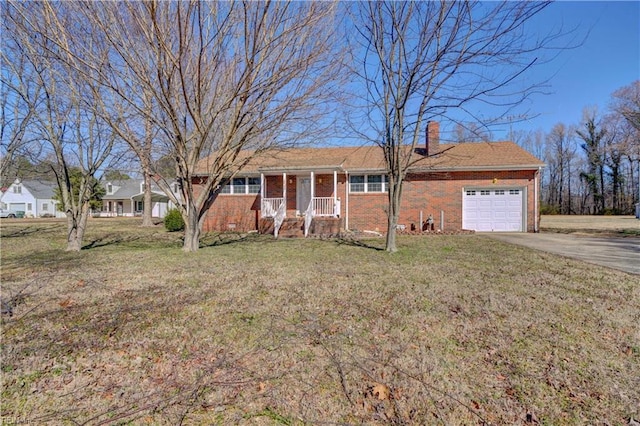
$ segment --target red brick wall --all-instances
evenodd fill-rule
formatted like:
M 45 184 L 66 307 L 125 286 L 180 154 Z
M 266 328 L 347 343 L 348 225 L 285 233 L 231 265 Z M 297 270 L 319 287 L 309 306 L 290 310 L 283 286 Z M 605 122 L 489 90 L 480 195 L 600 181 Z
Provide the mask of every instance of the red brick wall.
M 203 232 L 218 231 L 239 231 L 244 232 L 252 230 L 257 230 L 260 211 L 260 194 L 237 195 L 227 194 L 220 194 L 207 213 L 203 225 Z
M 401 215 L 399 223 L 409 226 L 413 223 L 419 225 L 420 210 L 423 212 L 423 221 L 431 213 L 435 220 L 435 227 L 440 229 L 440 212 L 444 210 L 444 224 L 445 230 L 458 230 L 462 228 L 462 188 L 477 187 L 482 187 L 494 189 L 521 189 L 526 188 L 527 204 L 527 231 L 534 231 L 534 179 L 535 171 L 494 172 L 488 171 L 486 172 L 468 172 L 434 173 L 408 176 L 403 187 L 403 198 L 401 206 Z
M 527 204 L 527 231 L 534 231 L 534 179 L 535 171 L 525 171 L 426 173 L 409 175 L 404 184 L 399 224 L 405 224 L 409 229 L 412 223 L 419 228 L 420 210 L 423 214 L 424 221 L 430 213 L 434 216 L 436 228 L 440 228 L 440 212 L 444 211 L 445 230 L 460 230 L 462 226 L 462 189 L 470 187 L 482 187 L 500 189 L 519 189 L 526 188 Z M 203 228 L 204 231 L 235 229 L 239 231 L 257 230 L 260 213 L 260 194 L 244 195 L 221 194 L 207 214 Z M 341 200 L 341 217 L 345 226 L 347 207 L 349 229 L 386 231 L 387 223 L 386 209 L 388 200 L 386 193 L 349 194 L 348 205 L 346 195 L 347 186 L 345 175 L 338 175 L 337 195 Z M 329 197 L 333 195 L 333 173 L 324 175 L 315 175 L 316 185 L 316 197 Z M 287 216 L 294 216 L 296 208 L 296 175 L 287 175 Z M 267 176 L 267 197 L 282 197 L 282 176 Z

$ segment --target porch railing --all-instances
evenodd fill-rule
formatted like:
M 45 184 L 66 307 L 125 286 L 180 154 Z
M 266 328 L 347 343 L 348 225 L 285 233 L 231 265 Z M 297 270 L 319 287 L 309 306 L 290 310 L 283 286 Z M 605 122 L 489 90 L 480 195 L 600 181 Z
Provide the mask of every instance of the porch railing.
M 264 218 L 271 217 L 275 217 L 277 212 L 284 203 L 284 198 L 262 198 L 261 209 L 261 216 Z
M 340 209 L 340 201 L 336 199 L 334 203 L 334 197 L 315 197 L 313 200 L 313 207 L 312 207 L 315 216 L 334 217 L 339 215 Z

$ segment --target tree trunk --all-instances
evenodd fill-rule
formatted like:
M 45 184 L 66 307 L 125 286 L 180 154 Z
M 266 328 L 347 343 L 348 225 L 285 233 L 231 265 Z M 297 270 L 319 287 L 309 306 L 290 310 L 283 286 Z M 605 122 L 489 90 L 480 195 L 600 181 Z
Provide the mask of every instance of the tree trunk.
M 66 251 L 80 251 L 82 248 L 84 235 L 89 213 L 89 204 L 87 203 L 81 207 L 80 212 L 67 212 L 68 227 L 67 242 L 67 246 Z
M 152 219 L 152 197 L 151 186 L 152 180 L 149 174 L 145 172 L 144 175 L 144 184 L 145 188 L 144 192 L 143 209 L 143 214 L 142 227 L 149 227 L 154 226 Z
M 396 237 L 396 231 L 399 217 L 401 194 L 401 183 L 390 182 L 389 187 L 389 201 L 388 222 L 386 242 L 385 250 L 388 252 L 393 253 L 397 252 Z
M 195 252 L 199 250 L 200 233 L 201 233 L 199 220 L 196 210 L 192 207 L 186 215 L 183 212 L 183 217 L 185 224 L 183 251 L 188 252 Z

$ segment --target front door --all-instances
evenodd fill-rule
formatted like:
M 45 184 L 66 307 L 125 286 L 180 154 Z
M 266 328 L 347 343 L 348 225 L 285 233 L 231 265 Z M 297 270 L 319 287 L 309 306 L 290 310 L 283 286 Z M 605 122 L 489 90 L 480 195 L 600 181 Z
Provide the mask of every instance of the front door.
M 300 214 L 303 214 L 307 209 L 311 200 L 311 181 L 310 177 L 298 177 L 297 182 L 297 206 L 296 208 Z

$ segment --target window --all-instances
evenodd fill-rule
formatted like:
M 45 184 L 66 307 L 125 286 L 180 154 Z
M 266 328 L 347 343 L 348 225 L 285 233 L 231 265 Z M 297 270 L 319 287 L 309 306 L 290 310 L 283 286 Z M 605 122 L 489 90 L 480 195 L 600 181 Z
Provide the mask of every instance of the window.
M 480 193 L 480 195 L 490 195 L 490 190 L 481 190 Z
M 107 186 L 107 194 L 113 194 L 113 187 L 111 183 L 108 183 Z
M 467 196 L 474 196 L 476 195 L 476 191 L 474 190 L 467 190 L 466 193 Z
M 242 177 L 240 178 L 233 178 L 231 182 L 220 189 L 220 194 L 255 194 L 260 193 L 260 177 Z
M 220 192 L 222 194 L 230 194 L 231 192 L 231 184 L 228 184 L 221 187 Z
M 505 195 L 505 191 L 503 190 L 496 190 L 495 193 L 495 195 Z
M 518 189 L 514 190 L 510 190 L 509 193 L 511 195 L 518 195 L 520 194 L 520 190 L 516 190 Z
M 248 193 L 253 194 L 261 193 L 260 192 L 260 178 L 258 177 L 250 177 L 246 179 L 248 180 Z
M 349 179 L 349 190 L 354 193 L 371 192 L 384 192 L 388 191 L 388 177 L 385 175 L 352 175 Z
M 142 201 L 135 201 L 135 211 L 143 211 L 144 209 L 144 202 Z
M 27 211 L 32 211 L 32 203 L 27 203 Z
M 383 188 L 383 182 L 382 175 L 371 175 L 367 176 L 367 188 L 368 192 L 382 192 Z
M 232 193 L 237 194 L 244 194 L 246 193 L 245 182 L 245 178 L 234 178 L 232 182 Z
M 22 192 L 22 186 L 18 184 L 13 187 L 13 192 L 17 194 L 21 194 Z
M 365 192 L 365 176 L 362 176 L 357 175 L 353 176 L 350 176 L 350 192 Z
M 48 211 L 48 203 L 43 203 L 42 206 L 42 211 Z
M 178 185 L 177 183 L 173 183 L 172 188 L 173 186 L 173 191 L 174 193 L 178 193 Z

